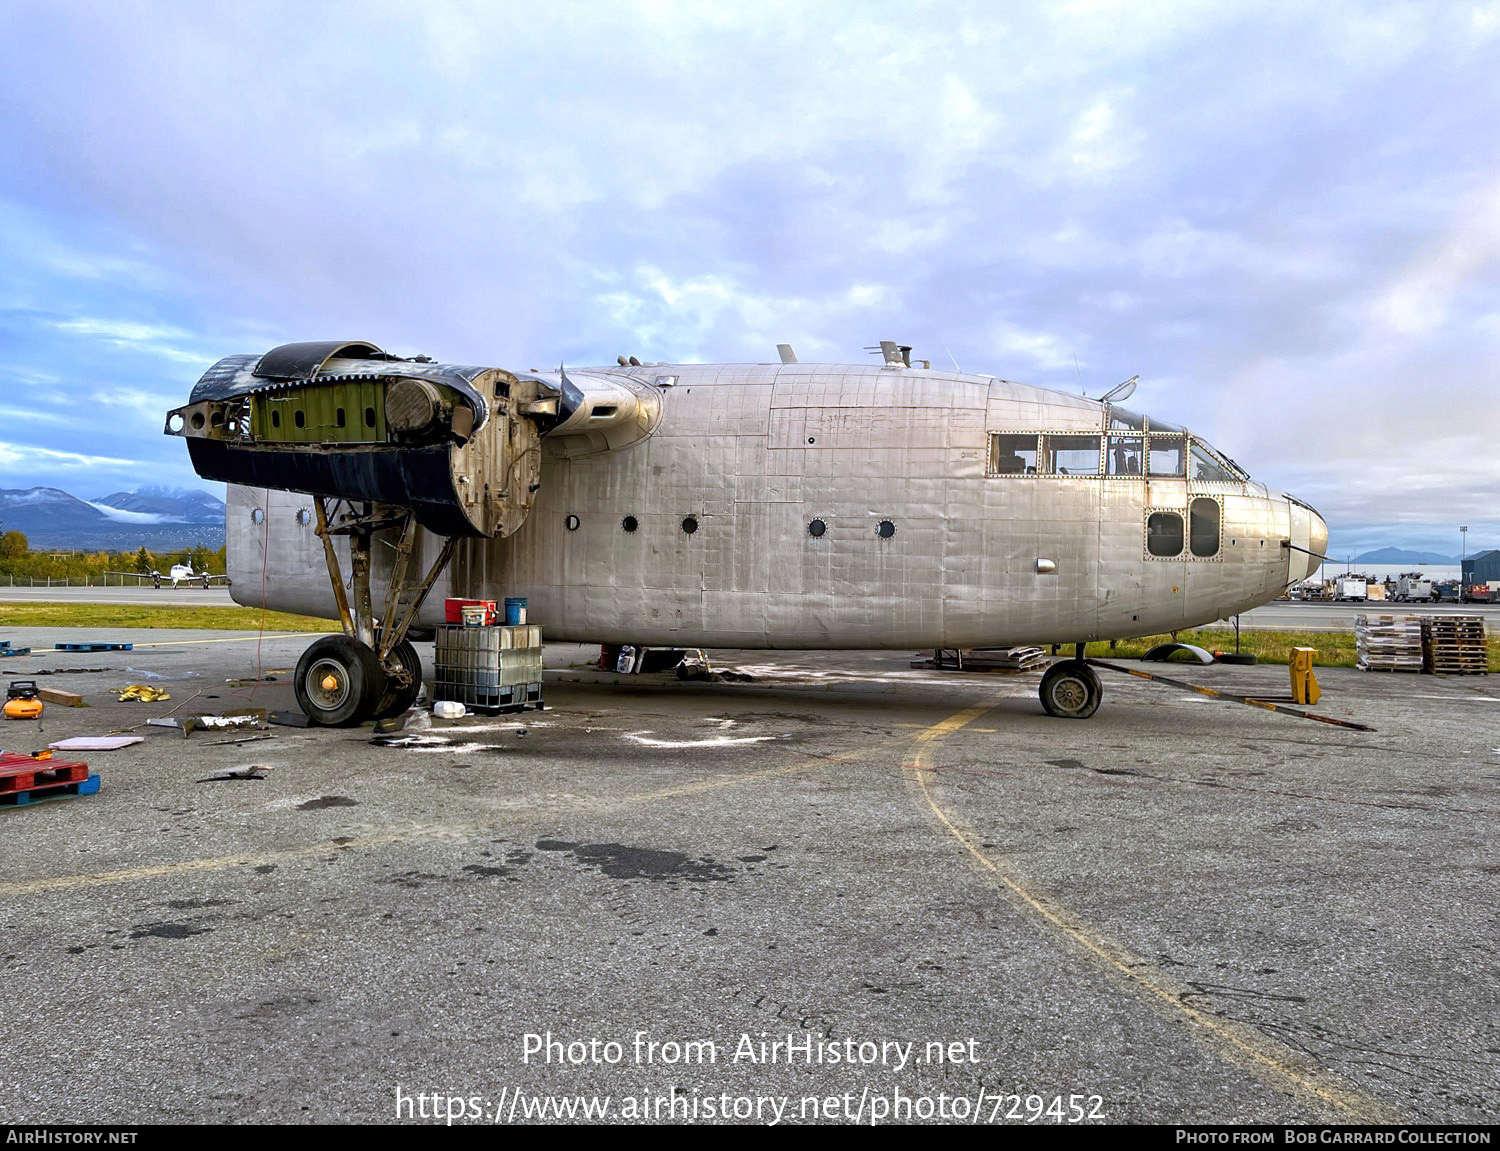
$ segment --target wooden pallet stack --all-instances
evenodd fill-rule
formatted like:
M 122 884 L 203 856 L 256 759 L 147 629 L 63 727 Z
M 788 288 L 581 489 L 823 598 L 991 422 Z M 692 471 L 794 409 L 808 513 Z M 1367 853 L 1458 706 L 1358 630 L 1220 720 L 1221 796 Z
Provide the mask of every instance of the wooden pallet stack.
M 1476 616 L 1434 616 L 1423 617 L 1422 639 L 1423 643 L 1423 671 L 1429 674 L 1488 674 L 1488 663 L 1483 618 Z
M 1417 616 L 1375 616 L 1357 615 L 1355 622 L 1357 649 L 1356 667 L 1361 670 L 1406 671 L 1420 674 L 1424 669 L 1424 634 L 1421 618 Z

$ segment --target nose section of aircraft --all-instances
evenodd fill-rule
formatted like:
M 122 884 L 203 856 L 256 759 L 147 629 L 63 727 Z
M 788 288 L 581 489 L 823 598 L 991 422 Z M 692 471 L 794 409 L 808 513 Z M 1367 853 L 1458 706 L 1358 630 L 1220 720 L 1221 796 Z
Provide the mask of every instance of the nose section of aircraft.
M 1298 582 L 1310 578 L 1321 565 L 1328 541 L 1328 528 L 1324 518 L 1310 506 L 1288 495 L 1290 539 L 1293 546 L 1289 553 L 1288 564 L 1288 582 Z

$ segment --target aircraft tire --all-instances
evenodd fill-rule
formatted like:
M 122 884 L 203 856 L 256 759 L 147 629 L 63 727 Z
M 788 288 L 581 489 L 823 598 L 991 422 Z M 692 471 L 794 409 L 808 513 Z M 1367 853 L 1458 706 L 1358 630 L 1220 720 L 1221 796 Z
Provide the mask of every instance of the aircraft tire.
M 294 681 L 294 689 L 299 706 L 314 724 L 332 727 L 356 726 L 368 719 L 380 698 L 385 680 L 373 650 L 354 639 L 340 635 L 325 637 L 314 642 L 303 654 L 297 665 Z
M 1093 715 L 1102 701 L 1102 685 L 1095 671 L 1083 661 L 1074 659 L 1055 662 L 1044 674 L 1039 691 L 1042 705 L 1047 714 L 1060 718 L 1084 719 Z
M 384 686 L 377 704 L 370 718 L 379 721 L 400 715 L 411 708 L 422 689 L 422 667 L 419 656 L 409 640 L 403 640 L 394 650 L 395 655 L 410 676 L 410 683 L 400 687 L 395 681 L 382 677 Z

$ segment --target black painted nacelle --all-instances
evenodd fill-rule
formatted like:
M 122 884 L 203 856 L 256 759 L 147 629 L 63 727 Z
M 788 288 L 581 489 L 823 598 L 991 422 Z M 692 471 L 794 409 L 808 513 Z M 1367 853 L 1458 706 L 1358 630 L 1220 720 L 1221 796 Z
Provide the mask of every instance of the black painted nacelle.
M 165 432 L 186 438 L 194 468 L 205 479 L 411 508 L 421 526 L 441 536 L 508 536 L 523 524 L 539 482 L 541 431 L 559 419 L 558 400 L 544 381 L 496 368 L 435 364 L 424 358 L 402 360 L 362 341 L 285 344 L 260 357 L 236 356 L 220 360 L 197 382 L 187 406 L 169 412 Z

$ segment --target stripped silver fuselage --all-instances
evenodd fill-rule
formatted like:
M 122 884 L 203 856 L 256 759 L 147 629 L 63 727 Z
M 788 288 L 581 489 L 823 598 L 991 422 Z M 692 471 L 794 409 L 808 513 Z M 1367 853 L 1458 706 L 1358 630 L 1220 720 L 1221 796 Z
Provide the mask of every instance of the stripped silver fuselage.
M 539 491 L 526 524 L 509 538 L 464 540 L 421 615 L 427 625 L 442 619 L 444 596 L 484 599 L 523 595 L 549 640 L 682 647 L 785 648 L 982 647 L 1132 637 L 1204 624 L 1265 603 L 1318 566 L 1303 550 L 1322 552 L 1327 526 L 1307 505 L 1252 481 L 1130 475 L 994 474 L 991 434 L 1103 433 L 1110 414 L 1100 402 L 987 377 L 899 367 L 788 364 L 655 366 L 570 372 L 570 380 L 604 394 L 625 382 L 639 402 L 625 421 L 546 436 Z M 241 603 L 335 619 L 336 609 L 306 496 L 232 486 L 228 503 L 228 549 L 233 596 Z M 1212 556 L 1149 554 L 1145 528 L 1151 512 L 1181 512 L 1202 496 L 1220 504 L 1220 545 Z M 391 550 L 377 542 L 374 551 L 377 593 L 389 568 Z M 439 545 L 424 532 L 419 547 L 430 558 Z M 808 531 L 814 519 L 827 526 L 821 537 Z

